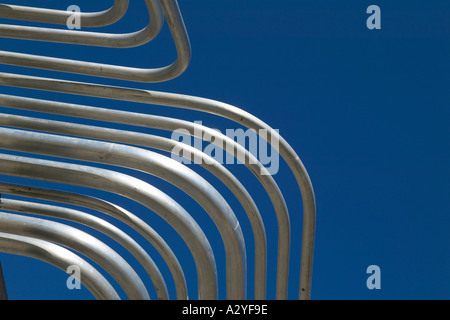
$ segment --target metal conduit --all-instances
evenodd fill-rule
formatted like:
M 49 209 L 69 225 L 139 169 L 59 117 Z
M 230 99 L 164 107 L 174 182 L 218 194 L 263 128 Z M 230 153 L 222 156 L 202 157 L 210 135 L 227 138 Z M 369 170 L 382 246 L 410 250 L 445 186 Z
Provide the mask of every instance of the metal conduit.
M 50 242 L 32 237 L 27 237 L 9 233 L 0 232 L 0 252 L 24 256 L 43 261 L 56 267 L 66 272 L 69 266 L 75 265 L 79 267 L 83 276 L 80 281 L 98 300 L 120 300 L 119 296 L 111 284 L 104 278 L 102 274 L 86 261 L 71 251 L 63 247 Z
M 0 115 L 0 122 L 7 126 L 53 133 L 73 135 L 72 138 L 12 129 L 0 129 L 1 135 L 8 138 L 1 142 L 4 148 L 129 167 L 157 175 L 157 171 L 162 169 L 164 173 L 161 178 L 168 180 L 192 196 L 209 213 L 220 230 L 226 244 L 229 240 L 227 231 L 235 235 L 230 246 L 225 245 L 227 253 L 227 298 L 246 298 L 246 259 L 242 232 L 233 233 L 226 229 L 232 226 L 239 228 L 238 223 L 226 201 L 201 177 L 177 164 L 175 171 L 165 167 L 163 162 L 171 159 L 140 148 L 84 139 L 89 138 L 147 147 L 170 152 L 177 146 L 182 151 L 182 155 L 192 159 L 201 159 L 204 168 L 216 175 L 237 197 L 251 220 L 255 242 L 255 256 L 260 263 L 266 260 L 265 234 L 260 214 L 250 195 L 238 180 L 222 166 L 203 153 L 165 138 L 126 131 L 15 116 Z M 278 133 L 256 117 L 236 107 L 217 101 L 191 96 L 122 87 L 118 87 L 0 73 L 0 84 L 11 86 L 133 102 L 189 109 L 213 114 L 230 119 L 253 130 L 277 150 L 291 169 L 299 186 L 303 202 L 303 224 L 299 299 L 310 299 L 315 222 L 315 202 L 313 188 L 308 174 L 298 155 Z M 146 182 L 109 170 L 31 158 L 0 155 L 0 172 L 4 174 L 84 186 L 121 194 L 145 205 L 164 217 L 178 232 L 187 244 L 188 234 L 193 235 L 203 246 L 200 253 L 190 246 L 197 268 L 199 284 L 199 297 L 217 297 L 217 281 L 215 277 L 214 259 L 208 243 L 199 227 L 181 207 L 176 213 L 161 207 L 153 195 L 160 191 L 154 188 L 149 193 L 140 188 L 132 190 L 131 181 L 142 187 Z M 278 257 L 276 299 L 287 299 L 290 248 L 290 217 L 281 190 L 262 164 L 252 154 L 232 140 L 207 127 L 177 119 L 40 100 L 0 95 L 0 102 L 5 106 L 46 112 L 168 130 L 184 129 L 197 138 L 214 137 L 211 142 L 219 146 L 228 143 L 233 148 L 225 150 L 244 162 L 265 188 L 273 204 L 278 220 Z M 182 17 L 176 0 L 164 0 L 160 3 L 168 23 L 177 51 L 177 60 L 169 66 L 155 69 L 141 69 L 0 51 L 0 63 L 139 82 L 157 82 L 169 80 L 181 74 L 189 63 L 191 54 L 189 41 Z M 70 37 L 63 37 L 64 31 L 31 28 L 25 29 L 15 26 L 0 26 L 0 36 L 35 40 L 74 43 L 97 46 L 130 47 L 148 42 L 159 32 L 162 21 L 157 15 L 159 0 L 145 0 L 151 17 L 149 26 L 134 34 L 139 36 L 128 43 L 128 34 L 106 36 L 104 40 L 95 41 L 96 33 L 80 32 L 70 33 Z M 255 297 L 264 299 L 266 271 L 265 264 L 255 266 Z M 236 266 L 232 266 L 228 258 L 233 255 L 241 257 Z M 203 276 L 215 283 L 213 287 L 200 283 Z M 126 163 L 121 160 L 128 153 L 137 158 Z M 82 157 L 75 152 L 81 147 L 90 151 Z M 104 181 L 115 182 L 114 188 L 105 188 Z M 66 173 L 64 179 L 55 176 L 55 172 Z M 36 169 L 51 169 L 53 173 L 40 172 Z M 108 41 L 117 36 L 121 42 Z M 23 13 L 20 19 L 28 20 Z
M 183 271 L 179 262 L 172 250 L 162 237 L 144 221 L 132 213 L 117 205 L 104 200 L 86 195 L 51 189 L 0 182 L 0 193 L 50 201 L 74 205 L 98 211 L 106 214 L 126 224 L 136 231 L 154 247 L 162 257 L 170 270 L 175 283 L 177 299 L 184 300 L 188 299 L 186 281 Z
M 38 215 L 62 219 L 79 223 L 85 225 L 103 233 L 116 241 L 129 251 L 140 263 L 144 268 L 154 284 L 159 299 L 168 300 L 168 295 L 167 288 L 160 271 L 152 259 L 147 253 L 136 241 L 123 231 L 110 223 L 104 220 L 87 213 L 81 211 L 54 205 L 50 205 L 33 202 L 10 199 L 2 197 L 0 205 L 0 209 L 4 211 L 8 211 Z

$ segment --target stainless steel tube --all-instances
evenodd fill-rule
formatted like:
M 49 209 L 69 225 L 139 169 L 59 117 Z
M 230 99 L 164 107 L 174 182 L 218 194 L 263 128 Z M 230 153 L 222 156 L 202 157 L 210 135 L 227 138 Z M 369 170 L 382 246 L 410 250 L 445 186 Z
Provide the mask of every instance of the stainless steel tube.
M 151 174 L 167 181 L 178 187 L 198 202 L 211 217 L 219 230 L 225 246 L 227 270 L 227 296 L 231 299 L 242 299 L 246 297 L 246 254 L 243 234 L 238 221 L 229 205 L 218 191 L 198 174 L 173 159 L 169 158 L 148 150 L 119 144 L 83 139 L 12 129 L 0 128 L 0 147 L 12 150 L 63 157 L 67 158 L 111 164 L 138 170 Z
M 162 150 L 170 152 L 176 148 L 183 150 L 183 154 L 209 171 L 219 179 L 230 189 L 240 202 L 247 214 L 252 226 L 254 236 L 255 250 L 255 299 L 265 299 L 267 253 L 266 238 L 264 226 L 260 213 L 249 193 L 238 179 L 222 165 L 212 158 L 194 147 L 163 137 L 136 132 L 98 127 L 65 122 L 11 115 L 0 113 L 0 125 L 62 134 L 116 142 L 148 147 Z
M 119 66 L 97 63 L 39 56 L 37 55 L 23 54 L 5 51 L 0 51 L 0 63 L 36 68 L 75 73 L 87 75 L 132 81 L 147 82 L 160 82 L 169 80 L 178 76 L 184 72 L 188 66 L 191 58 L 191 49 L 189 40 L 182 16 L 180 12 L 178 4 L 176 0 L 165 0 L 161 3 L 173 37 L 177 53 L 177 60 L 168 66 L 158 68 L 150 69 Z
M 282 194 L 273 178 L 256 158 L 242 146 L 228 137 L 212 129 L 199 124 L 177 119 L 123 111 L 60 103 L 26 98 L 22 98 L 0 95 L 0 104 L 16 108 L 53 113 L 86 118 L 160 129 L 165 130 L 176 130 L 181 128 L 200 139 L 204 139 L 205 135 L 214 137 L 212 143 L 223 148 L 224 145 L 231 146 L 233 156 L 240 155 L 245 159 L 244 163 L 258 179 L 264 187 L 272 201 L 277 216 L 279 227 L 279 243 L 278 258 L 279 264 L 277 272 L 277 296 L 281 299 L 287 292 L 289 255 L 290 245 L 290 231 L 289 214 Z M 6 125 L 21 126 L 35 130 L 39 130 L 44 124 L 40 125 L 34 120 L 27 121 L 23 118 L 20 119 L 16 116 L 4 116 L 8 118 L 1 122 Z M 44 120 L 46 128 L 59 131 L 64 130 L 65 134 L 76 135 L 75 130 L 71 130 L 69 125 L 66 129 L 54 122 Z M 83 127 L 85 134 L 92 134 L 93 128 Z M 99 138 L 97 132 L 95 138 Z
M 48 23 L 63 25 L 66 24 L 68 18 L 73 14 L 64 10 L 58 10 L 24 6 L 20 6 L 8 4 L 0 4 L 0 17 L 3 18 Z M 121 19 L 128 9 L 129 0 L 114 0 L 114 3 L 112 7 L 106 10 L 98 12 L 80 12 L 81 27 L 100 27 L 109 25 Z
M 102 47 L 121 48 L 129 48 L 139 46 L 147 43 L 155 38 L 160 32 L 163 26 L 164 18 L 159 0 L 145 0 L 147 7 L 150 19 L 148 26 L 139 31 L 128 33 L 120 34 L 93 32 L 88 31 L 70 30 L 37 27 L 21 26 L 16 25 L 0 24 L 0 37 L 28 40 L 54 42 L 70 44 L 85 45 Z M 40 16 L 33 13 L 33 17 Z M 0 15 L 2 12 L 0 4 Z
M 47 220 L 7 213 L 0 212 L 0 232 L 12 233 L 36 238 L 57 243 L 71 248 L 95 261 L 113 277 L 123 289 L 127 295 L 129 299 L 149 299 L 148 293 L 140 278 L 124 259 L 108 246 L 92 236 L 75 228 L 59 223 Z
M 144 268 L 152 281 L 159 299 L 168 300 L 168 294 L 166 285 L 159 269 L 152 259 L 142 247 L 132 238 L 120 229 L 105 220 L 99 218 L 90 214 L 77 210 L 60 206 L 52 205 L 20 200 L 9 199 L 2 196 L 0 203 L 0 209 L 4 211 L 9 211 L 25 213 L 73 221 L 85 225 L 103 233 L 120 244 L 131 253 Z
M 177 299 L 182 300 L 188 299 L 186 280 L 181 265 L 172 250 L 163 238 L 152 228 L 144 221 L 132 213 L 117 205 L 101 199 L 86 195 L 53 189 L 7 183 L 0 182 L 0 194 L 7 194 L 62 203 L 69 204 L 98 211 L 108 215 L 124 223 L 136 231 L 154 247 L 162 257 L 167 265 L 172 275 L 175 286 Z
M 31 77 L 0 73 L 0 84 L 36 89 L 112 99 L 190 109 L 215 114 L 232 120 L 254 130 L 258 133 L 260 129 L 264 129 L 271 133 L 265 139 L 270 143 L 274 140 L 279 142 L 279 152 L 292 171 L 299 186 L 303 203 L 303 219 L 301 265 L 299 299 L 310 299 L 312 272 L 312 263 L 313 257 L 316 209 L 314 193 L 311 181 L 305 167 L 297 154 L 283 137 L 282 137 L 268 125 L 256 117 L 234 106 L 209 99 L 177 94 L 136 89 L 65 81 L 53 79 Z M 286 293 L 279 291 L 277 295 L 281 299 L 286 297 Z
M 120 300 L 119 296 L 115 290 L 102 274 L 86 261 L 71 251 L 61 246 L 55 244 L 51 242 L 38 239 L 31 237 L 27 237 L 9 233 L 0 232 L 0 251 L 5 253 L 24 256 L 42 261 L 50 264 L 66 272 L 69 266 L 75 265 L 79 267 L 82 275 L 80 281 L 98 300 Z
M 141 180 L 119 172 L 87 166 L 32 158 L 0 154 L 0 173 L 7 175 L 74 185 L 107 191 L 127 197 L 145 206 L 159 215 L 171 225 L 183 239 L 189 248 L 196 263 L 198 275 L 199 299 L 217 299 L 217 274 L 214 255 L 207 239 L 200 227 L 182 207 L 164 193 Z

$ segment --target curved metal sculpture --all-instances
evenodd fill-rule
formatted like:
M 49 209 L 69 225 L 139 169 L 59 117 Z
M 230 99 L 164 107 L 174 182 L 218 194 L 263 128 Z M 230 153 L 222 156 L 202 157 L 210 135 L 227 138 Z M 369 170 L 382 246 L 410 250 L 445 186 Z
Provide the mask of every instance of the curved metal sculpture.
M 0 205 L 0 250 L 19 255 L 26 253 L 25 246 L 38 248 L 32 257 L 61 267 L 76 260 L 88 271 L 91 266 L 70 250 L 90 257 L 115 278 L 130 299 L 148 299 L 149 295 L 141 279 L 122 257 L 97 239 L 62 222 L 53 222 L 50 217 L 74 221 L 102 231 L 130 251 L 145 269 L 157 292 L 157 299 L 169 299 L 170 295 L 158 266 L 138 242 L 112 224 L 99 217 L 83 212 L 82 208 L 93 209 L 111 216 L 132 227 L 154 246 L 169 268 L 175 285 L 177 299 L 189 299 L 186 279 L 180 263 L 162 235 L 152 228 L 143 217 L 107 200 L 91 196 L 89 190 L 100 190 L 124 196 L 158 214 L 181 236 L 195 260 L 199 299 L 217 299 L 219 282 L 214 252 L 204 231 L 193 217 L 178 202 L 143 178 L 114 169 L 121 167 L 157 177 L 172 184 L 197 202 L 211 218 L 220 234 L 226 255 L 226 297 L 230 299 L 247 299 L 247 254 L 253 254 L 255 261 L 255 299 L 265 299 L 267 295 L 267 241 L 263 217 L 248 189 L 224 166 L 203 151 L 166 137 L 141 132 L 0 113 L 0 148 L 22 153 L 27 156 L 0 154 L 0 174 L 56 183 L 60 186 L 80 186 L 86 189 L 86 194 L 0 182 L 0 193 L 29 198 L 23 201 L 3 196 Z M 0 73 L 0 85 L 139 103 L 195 110 L 226 118 L 254 131 L 280 154 L 294 174 L 302 196 L 303 208 L 297 214 L 303 214 L 302 238 L 293 240 L 302 242 L 299 299 L 310 299 L 315 225 L 315 198 L 310 178 L 298 155 L 279 134 L 263 121 L 239 108 L 218 101 L 179 94 L 5 73 Z M 115 34 L 6 25 L 0 25 L 0 37 L 121 48 L 140 46 L 154 39 L 160 31 L 165 17 L 169 26 L 177 51 L 178 59 L 167 67 L 144 69 L 40 56 L 14 52 L 0 51 L 0 63 L 20 66 L 139 82 L 158 82 L 170 80 L 184 72 L 190 62 L 191 52 L 188 35 L 176 0 L 145 0 L 150 18 L 149 26 L 135 33 Z M 234 140 L 210 128 L 197 123 L 169 117 L 31 98 L 0 94 L 0 106 L 38 112 L 169 131 L 181 129 L 193 137 L 206 140 L 243 162 L 262 185 L 272 203 L 278 223 L 276 287 L 276 299 L 287 299 L 291 237 L 290 215 L 280 187 L 257 157 Z M 219 179 L 230 190 L 246 213 L 252 228 L 252 235 L 245 235 L 230 204 L 203 176 L 166 155 L 178 149 L 181 156 L 196 163 Z M 68 14 L 62 11 L 0 4 L 0 17 L 64 25 Z M 106 26 L 117 21 L 126 14 L 129 2 L 117 0 L 109 10 L 93 13 L 81 13 L 82 27 Z M 119 296 L 102 277 L 96 280 L 86 278 L 86 286 L 99 299 L 115 299 Z M 255 250 L 251 253 L 247 252 L 244 239 L 253 235 Z M 55 252 L 51 259 L 38 253 L 40 249 Z M 110 253 L 114 261 L 107 260 L 98 250 Z M 20 216 L 19 212 L 42 216 L 38 218 Z M 52 205 L 40 203 L 33 199 L 52 201 Z M 56 157 L 65 161 L 47 160 L 46 156 Z M 68 208 L 66 204 L 77 205 L 78 209 Z M 69 241 L 75 234 L 78 241 Z M 64 245 L 65 249 L 48 241 Z M 72 163 L 76 159 L 84 164 Z

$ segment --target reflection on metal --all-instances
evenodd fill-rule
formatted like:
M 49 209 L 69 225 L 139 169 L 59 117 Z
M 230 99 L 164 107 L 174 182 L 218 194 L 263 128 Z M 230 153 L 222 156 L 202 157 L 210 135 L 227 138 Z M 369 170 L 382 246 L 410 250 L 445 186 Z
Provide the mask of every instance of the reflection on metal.
M 213 100 L 179 94 L 7 73 L 0 73 L 0 85 L 121 101 L 194 110 L 226 118 L 254 131 L 274 147 L 292 171 L 300 189 L 304 210 L 289 210 L 281 190 L 292 186 L 280 186 L 255 155 L 232 139 L 207 126 L 176 118 L 18 96 L 0 94 L 0 106 L 41 113 L 39 117 L 0 113 L 0 148 L 5 151 L 0 154 L 0 175 L 20 178 L 21 184 L 0 182 L 1 201 L 0 208 L 0 249 L 4 252 L 32 257 L 54 265 L 65 271 L 70 264 L 79 265 L 82 271 L 97 276 L 82 278 L 83 283 L 98 299 L 116 299 L 120 296 L 99 272 L 108 272 L 129 299 L 150 299 L 147 282 L 156 290 L 156 299 L 189 299 L 187 281 L 194 276 L 183 271 L 183 264 L 171 248 L 171 239 L 155 229 L 144 213 L 130 211 L 109 198 L 103 200 L 104 192 L 122 196 L 160 216 L 183 240 L 195 263 L 198 299 L 218 299 L 221 281 L 213 241 L 189 206 L 183 207 L 176 198 L 159 189 L 150 176 L 166 181 L 195 201 L 209 216 L 216 227 L 224 249 L 226 299 L 248 299 L 247 276 L 254 273 L 254 299 L 264 299 L 268 296 L 267 287 L 269 277 L 276 279 L 275 295 L 277 299 L 288 299 L 289 274 L 299 271 L 290 270 L 291 242 L 301 242 L 300 282 L 298 299 L 310 299 L 315 225 L 315 200 L 311 181 L 298 155 L 280 135 L 263 121 L 239 108 Z M 160 32 L 165 18 L 170 29 L 177 52 L 176 61 L 164 67 L 148 69 L 72 60 L 0 50 L 0 63 L 16 66 L 42 69 L 136 82 L 160 82 L 175 78 L 186 70 L 191 56 L 189 40 L 177 0 L 145 0 L 150 20 L 147 27 L 133 33 L 116 34 L 85 31 L 0 24 L 0 37 L 114 48 L 129 48 L 143 45 L 154 39 Z M 278 239 L 267 239 L 264 217 L 252 195 L 252 189 L 232 173 L 232 168 L 226 167 L 201 150 L 163 136 L 140 132 L 137 127 L 170 131 L 182 129 L 191 136 L 209 141 L 238 159 L 245 155 L 245 165 L 263 187 L 276 215 Z M 65 24 L 69 14 L 65 11 L 0 4 L 0 17 L 53 24 Z M 116 0 L 111 8 L 105 11 L 81 14 L 82 28 L 107 26 L 125 17 L 129 2 Z M 175 149 L 182 150 L 181 155 L 197 164 L 219 179 L 237 200 L 241 208 L 233 209 L 231 202 L 209 181 L 190 167 L 171 159 L 170 154 Z M 170 271 L 170 280 L 146 250 L 145 245 L 100 215 L 105 214 L 129 226 L 154 247 Z M 118 244 L 132 255 L 146 272 L 143 278 L 113 247 Z M 277 241 L 276 274 L 268 274 L 268 241 Z M 100 231 L 115 241 L 110 246 L 82 229 L 72 226 L 69 221 Z M 252 227 L 252 234 L 244 234 L 235 210 L 244 209 Z M 291 230 L 290 219 L 303 214 L 303 230 Z M 45 119 L 48 113 L 70 118 L 71 122 Z M 77 119 L 102 121 L 102 125 L 76 124 Z M 107 127 L 112 124 L 134 126 L 136 131 Z M 104 270 L 96 270 L 78 254 L 90 259 Z M 245 239 L 254 239 L 254 251 L 248 252 Z M 174 281 L 175 293 L 172 297 L 167 285 L 168 280 Z M 35 182 L 53 183 L 51 188 L 36 187 Z M 254 260 L 254 271 L 246 265 L 250 254 Z M 83 192 L 73 192 L 69 186 L 79 186 Z M 95 210 L 96 215 L 84 210 Z M 50 259 L 45 251 L 53 253 Z

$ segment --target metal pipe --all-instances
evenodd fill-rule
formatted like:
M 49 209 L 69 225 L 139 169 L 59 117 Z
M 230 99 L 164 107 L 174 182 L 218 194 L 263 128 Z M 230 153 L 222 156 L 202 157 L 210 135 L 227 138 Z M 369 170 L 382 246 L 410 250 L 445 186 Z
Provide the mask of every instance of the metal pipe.
M 152 259 L 140 245 L 127 234 L 112 224 L 93 215 L 77 210 L 59 206 L 43 204 L 34 202 L 9 199 L 1 197 L 0 208 L 4 211 L 9 211 L 25 213 L 63 219 L 79 223 L 85 225 L 103 233 L 117 242 L 130 252 L 140 263 L 150 277 L 155 288 L 159 299 L 164 300 L 168 300 L 168 295 L 167 288 L 160 271 Z
M 198 275 L 199 299 L 209 299 L 213 300 L 217 298 L 217 274 L 214 256 L 210 245 L 205 235 L 194 219 L 177 203 L 167 195 L 146 182 L 122 173 L 105 169 L 46 160 L 4 154 L 0 154 L 0 174 L 80 186 L 115 193 L 131 199 L 143 205 L 158 214 L 172 226 L 182 238 L 189 248 L 196 263 Z
M 131 81 L 148 82 L 160 82 L 169 80 L 178 76 L 184 72 L 189 64 L 191 57 L 191 49 L 189 40 L 182 16 L 180 12 L 178 4 L 176 0 L 164 0 L 161 4 L 173 37 L 177 53 L 177 60 L 168 66 L 151 69 L 128 67 L 89 62 L 38 56 L 40 55 L 23 54 L 5 51 L 0 51 L 0 63 L 35 68 L 66 72 Z
M 178 187 L 198 202 L 211 217 L 219 230 L 225 246 L 227 270 L 227 296 L 231 299 L 243 299 L 246 295 L 246 255 L 243 234 L 238 221 L 232 210 L 226 201 L 218 191 L 202 177 L 190 169 L 170 158 L 148 150 L 119 144 L 48 134 L 12 129 L 0 128 L 0 148 L 13 150 L 102 163 L 125 167 L 142 171 L 161 178 Z
M 0 193 L 32 198 L 69 204 L 91 209 L 104 213 L 126 224 L 136 231 L 148 241 L 158 252 L 162 257 L 167 265 L 172 275 L 175 286 L 177 299 L 182 300 L 188 299 L 186 280 L 183 271 L 179 262 L 172 250 L 162 237 L 144 221 L 132 213 L 117 205 L 101 199 L 86 195 L 52 189 L 0 182 Z
M 245 210 L 251 223 L 254 236 L 255 250 L 255 299 L 265 299 L 267 253 L 266 238 L 264 226 L 261 215 L 249 193 L 236 177 L 223 166 L 214 159 L 201 151 L 191 146 L 167 138 L 136 132 L 121 130 L 56 121 L 4 114 L 0 114 L 0 125 L 11 127 L 42 131 L 74 136 L 117 142 L 159 149 L 170 152 L 176 148 L 182 150 L 182 154 L 190 160 L 195 162 L 212 173 L 228 187 L 238 199 Z
M 148 26 L 140 30 L 135 32 L 119 34 L 72 30 L 68 30 L 38 27 L 21 26 L 17 25 L 0 24 L 0 36 L 6 38 L 63 43 L 70 44 L 85 45 L 102 47 L 121 48 L 127 48 L 136 47 L 147 43 L 155 38 L 160 32 L 163 26 L 164 18 L 159 0 L 145 0 L 150 20 Z M 32 14 L 31 18 L 35 17 L 39 17 L 39 11 Z M 29 8 L 29 13 L 33 12 L 35 8 Z M 0 15 L 2 8 L 0 4 Z
M 123 111 L 46 101 L 26 98 L 22 98 L 0 95 L 0 104 L 7 106 L 17 108 L 86 118 L 166 130 L 184 129 L 191 135 L 204 140 L 206 136 L 214 137 L 211 143 L 222 148 L 226 145 L 232 147 L 226 151 L 234 156 L 239 155 L 246 160 L 243 162 L 262 184 L 272 201 L 278 220 L 278 232 L 279 238 L 277 280 L 277 297 L 283 300 L 287 292 L 289 265 L 290 237 L 290 228 L 289 215 L 285 201 L 281 192 L 275 181 L 262 164 L 249 152 L 242 146 L 230 138 L 212 129 L 199 124 L 177 119 Z M 14 116 L 8 116 L 2 123 L 6 125 L 24 126 L 31 129 L 39 130 L 40 125 L 31 125 L 36 121 L 20 121 Z M 44 127 L 55 129 L 64 130 L 49 120 Z M 85 127 L 83 131 L 87 134 L 92 134 L 92 130 Z M 64 131 L 69 134 L 74 134 L 74 130 Z
M 0 84 L 12 86 L 88 96 L 149 104 L 153 104 L 187 109 L 211 113 L 234 121 L 254 130 L 258 133 L 262 128 L 268 132 L 266 139 L 271 145 L 273 141 L 279 142 L 278 150 L 281 156 L 287 163 L 294 175 L 299 186 L 303 203 L 303 219 L 301 265 L 299 299 L 309 299 L 311 291 L 312 267 L 314 243 L 316 209 L 314 193 L 311 181 L 304 165 L 295 151 L 282 136 L 261 120 L 245 111 L 234 106 L 214 100 L 185 95 L 130 88 L 109 86 L 59 80 L 0 73 Z M 276 295 L 281 299 L 286 298 L 285 289 Z
M 94 237 L 82 231 L 64 224 L 42 219 L 35 218 L 13 214 L 0 212 L 0 232 L 10 233 L 37 238 L 48 241 L 54 242 L 70 248 L 88 257 L 99 264 L 103 268 L 114 278 L 123 289 L 129 299 L 138 300 L 148 300 L 149 298 L 147 290 L 139 277 L 136 273 L 124 259 L 108 246 Z
M 0 232 L 0 252 L 24 256 L 42 261 L 52 265 L 66 272 L 69 266 L 76 265 L 80 270 L 82 276 L 79 280 L 94 296 L 96 299 L 105 300 L 121 300 L 116 291 L 100 272 L 99 272 L 91 265 L 83 259 L 69 250 L 51 242 L 38 239 L 31 237 L 27 237 L 14 234 Z
M 20 6 L 7 4 L 0 4 L 0 17 L 10 19 L 22 20 L 54 24 L 65 25 L 72 13 L 64 10 L 58 10 L 24 6 Z M 112 7 L 106 10 L 98 12 L 80 12 L 81 27 L 100 27 L 109 25 L 121 19 L 124 15 L 128 8 L 129 0 L 114 0 L 114 3 Z

